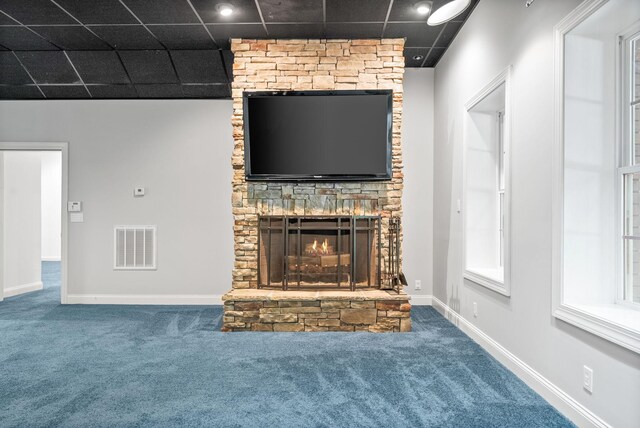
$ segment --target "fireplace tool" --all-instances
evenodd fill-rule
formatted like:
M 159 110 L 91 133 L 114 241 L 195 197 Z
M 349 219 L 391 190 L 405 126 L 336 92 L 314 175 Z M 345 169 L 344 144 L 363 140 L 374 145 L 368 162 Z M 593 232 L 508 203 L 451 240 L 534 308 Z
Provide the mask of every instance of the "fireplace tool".
M 401 222 L 399 217 L 391 217 L 389 221 L 389 230 L 388 269 L 389 287 L 399 293 L 400 293 L 403 287 L 408 285 L 405 275 L 400 271 L 400 238 Z

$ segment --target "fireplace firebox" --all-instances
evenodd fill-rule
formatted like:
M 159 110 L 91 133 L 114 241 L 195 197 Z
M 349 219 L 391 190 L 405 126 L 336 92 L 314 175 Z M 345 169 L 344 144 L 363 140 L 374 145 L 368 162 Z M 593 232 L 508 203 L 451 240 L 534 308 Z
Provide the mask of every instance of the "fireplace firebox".
M 381 288 L 381 217 L 374 216 L 260 216 L 259 221 L 258 246 L 258 288 L 278 288 L 283 290 L 334 289 L 352 290 L 370 288 Z

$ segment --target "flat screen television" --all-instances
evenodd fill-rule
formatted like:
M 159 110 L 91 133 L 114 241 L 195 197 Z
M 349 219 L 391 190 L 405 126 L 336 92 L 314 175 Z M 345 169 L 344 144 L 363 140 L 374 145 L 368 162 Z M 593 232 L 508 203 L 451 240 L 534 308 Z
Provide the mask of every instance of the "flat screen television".
M 329 91 L 245 92 L 243 99 L 244 117 L 245 171 L 247 181 L 364 181 L 391 180 L 392 115 L 392 90 Z

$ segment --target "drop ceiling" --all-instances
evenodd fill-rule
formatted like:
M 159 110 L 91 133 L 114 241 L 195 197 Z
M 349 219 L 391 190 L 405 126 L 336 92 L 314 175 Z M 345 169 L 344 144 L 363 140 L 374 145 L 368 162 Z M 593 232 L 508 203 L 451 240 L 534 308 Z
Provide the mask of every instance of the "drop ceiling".
M 70 99 L 179 98 L 229 98 L 233 56 L 229 49 L 229 38 L 359 38 L 406 37 L 405 61 L 407 67 L 434 67 L 447 49 L 479 0 L 473 0 L 471 5 L 463 14 L 442 25 L 431 27 L 426 24 L 427 17 L 417 14 L 414 7 L 415 0 L 0 0 L 0 99 Z M 229 17 L 220 16 L 217 7 L 219 3 L 231 4 L 235 12 Z M 448 1 L 434 0 L 434 10 Z

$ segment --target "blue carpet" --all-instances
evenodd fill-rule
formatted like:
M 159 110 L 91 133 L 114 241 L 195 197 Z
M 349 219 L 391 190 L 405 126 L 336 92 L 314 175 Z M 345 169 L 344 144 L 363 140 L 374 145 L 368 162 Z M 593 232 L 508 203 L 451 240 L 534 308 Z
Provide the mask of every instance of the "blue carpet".
M 335 333 L 220 333 L 221 307 L 103 306 L 59 305 L 59 263 L 45 263 L 43 267 L 44 290 L 7 299 L 0 304 L 0 427 L 174 427 L 178 426 L 271 427 L 400 427 L 413 426 L 472 427 L 566 427 L 572 424 L 431 307 L 413 308 L 414 333 L 402 334 Z

